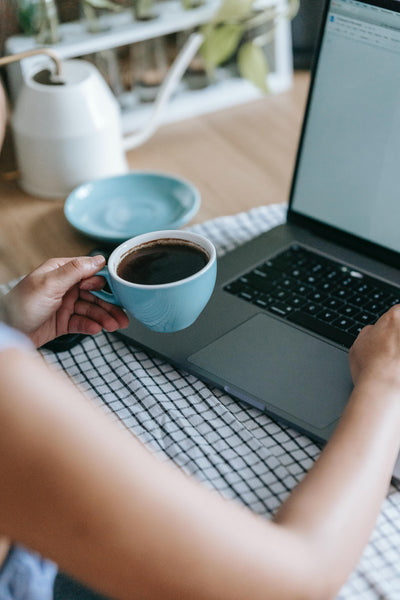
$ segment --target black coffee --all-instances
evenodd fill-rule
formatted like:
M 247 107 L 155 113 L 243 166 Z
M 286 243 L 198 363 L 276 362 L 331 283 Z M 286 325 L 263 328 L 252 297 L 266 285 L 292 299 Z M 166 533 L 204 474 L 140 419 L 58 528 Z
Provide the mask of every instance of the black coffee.
M 133 250 L 123 258 L 117 268 L 117 275 L 128 282 L 146 285 L 156 285 L 169 283 L 189 277 L 199 271 L 208 263 L 209 257 L 205 250 L 195 244 L 176 239 L 165 239 L 141 245 Z

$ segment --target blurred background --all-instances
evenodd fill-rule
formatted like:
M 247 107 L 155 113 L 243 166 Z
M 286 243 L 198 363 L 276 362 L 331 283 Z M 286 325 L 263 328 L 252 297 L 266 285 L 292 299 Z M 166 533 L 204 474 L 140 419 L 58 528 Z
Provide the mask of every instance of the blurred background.
M 144 24 L 148 29 L 150 21 L 163 13 L 163 5 L 171 7 L 166 0 L 0 0 L 0 55 L 14 52 L 18 46 L 5 47 L 10 37 L 22 34 L 33 37 L 38 45 L 49 45 L 63 42 L 62 24 L 82 22 L 88 34 L 100 35 L 110 29 L 126 26 L 126 14 L 131 11 L 133 21 Z M 186 22 L 182 31 L 161 35 L 137 42 L 82 55 L 96 65 L 119 100 L 122 108 L 127 104 L 153 101 L 169 66 L 182 46 L 191 30 L 187 25 L 190 10 L 198 11 L 197 23 L 206 19 L 198 9 L 208 4 L 207 0 L 179 0 L 185 13 Z M 298 12 L 291 22 L 293 61 L 294 69 L 310 69 L 317 38 L 317 33 L 323 10 L 324 0 L 301 0 Z M 213 83 L 210 70 L 204 67 L 204 62 L 197 56 L 191 63 L 185 75 L 185 85 L 190 89 L 201 89 Z M 270 26 L 267 19 L 259 19 L 259 25 L 252 28 L 247 27 L 242 42 L 257 37 L 259 43 L 262 27 L 265 35 L 265 50 L 269 70 L 273 70 L 275 58 L 271 49 L 272 34 L 268 30 Z M 235 71 L 236 50 L 225 60 L 221 56 L 219 66 L 230 68 L 230 75 Z M 222 44 L 229 45 L 229 38 L 221 38 Z M 134 99 L 129 93 L 134 87 L 135 91 Z M 260 9 L 254 9 L 253 14 L 261 13 Z

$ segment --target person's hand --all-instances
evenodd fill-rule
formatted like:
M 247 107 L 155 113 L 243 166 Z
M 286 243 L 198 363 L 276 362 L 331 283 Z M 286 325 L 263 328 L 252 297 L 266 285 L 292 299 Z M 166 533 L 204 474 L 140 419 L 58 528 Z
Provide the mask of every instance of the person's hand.
M 104 329 L 111 332 L 128 326 L 129 321 L 127 316 L 121 308 L 107 303 L 91 294 L 89 290 L 100 290 L 104 285 L 104 278 L 95 274 L 105 265 L 105 259 L 101 256 L 91 257 L 57 258 L 48 260 L 24 278 L 3 299 L 3 310 L 6 322 L 26 334 L 38 348 L 58 336 L 71 333 L 95 334 Z
M 350 364 L 353 380 L 355 384 L 361 379 L 366 377 L 379 381 L 385 380 L 388 383 L 400 386 L 400 305 L 396 305 L 383 315 L 374 325 L 370 325 L 362 329 L 358 337 L 350 350 Z

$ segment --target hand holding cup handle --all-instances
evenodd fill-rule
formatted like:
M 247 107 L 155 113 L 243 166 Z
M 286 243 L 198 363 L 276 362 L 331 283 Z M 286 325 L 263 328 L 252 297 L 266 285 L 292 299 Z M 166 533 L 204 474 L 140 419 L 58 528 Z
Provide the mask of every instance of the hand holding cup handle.
M 215 285 L 217 266 L 215 246 L 202 235 L 190 232 L 174 230 L 166 230 L 143 234 L 130 239 L 119 246 L 110 255 L 107 266 L 97 274 L 105 277 L 112 292 L 100 291 L 92 291 L 95 295 L 106 301 L 123 307 L 137 319 L 151 330 L 165 333 L 179 331 L 191 325 L 198 317 L 210 299 Z M 135 283 L 122 278 L 118 272 L 118 268 L 122 261 L 140 247 L 153 246 L 160 243 L 164 247 L 171 243 L 185 246 L 195 250 L 205 258 L 200 269 L 188 276 L 165 283 L 151 284 Z

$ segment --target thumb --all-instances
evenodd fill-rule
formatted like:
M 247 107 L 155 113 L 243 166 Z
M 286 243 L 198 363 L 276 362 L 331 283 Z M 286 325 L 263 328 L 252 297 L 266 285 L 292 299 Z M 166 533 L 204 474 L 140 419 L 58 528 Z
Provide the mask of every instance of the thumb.
M 61 295 L 67 292 L 70 288 L 84 279 L 86 279 L 92 276 L 100 270 L 105 265 L 105 260 L 103 256 L 99 255 L 94 257 L 76 257 L 62 265 L 52 271 L 48 272 L 48 277 L 51 281 L 53 291 Z

